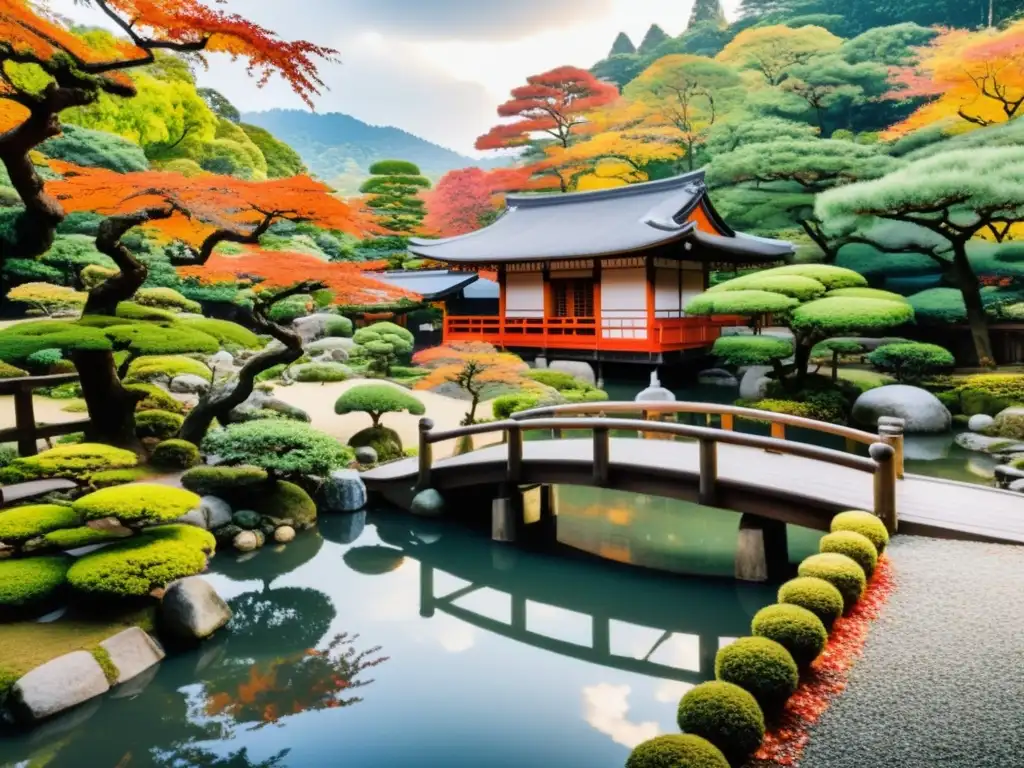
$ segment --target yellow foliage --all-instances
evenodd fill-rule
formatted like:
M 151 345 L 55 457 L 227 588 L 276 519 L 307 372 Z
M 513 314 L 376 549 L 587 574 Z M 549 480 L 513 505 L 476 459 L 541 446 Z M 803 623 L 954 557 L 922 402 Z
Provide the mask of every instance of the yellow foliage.
M 768 84 L 777 85 L 784 79 L 787 69 L 794 64 L 802 63 L 814 55 L 835 50 L 842 44 L 842 39 L 834 35 L 824 28 L 810 25 L 798 28 L 777 25 L 772 26 L 748 28 L 735 37 L 716 57 L 717 61 L 760 72 Z

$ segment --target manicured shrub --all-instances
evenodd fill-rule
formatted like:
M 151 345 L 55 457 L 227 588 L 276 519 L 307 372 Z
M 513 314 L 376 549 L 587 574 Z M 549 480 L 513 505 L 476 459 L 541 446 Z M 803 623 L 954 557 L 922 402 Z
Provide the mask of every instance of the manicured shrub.
M 845 555 L 834 553 L 823 553 L 807 557 L 798 568 L 798 575 L 820 578 L 834 585 L 843 596 L 844 610 L 849 611 L 861 597 L 866 585 L 866 577 L 863 569 L 853 560 Z
M 184 405 L 164 390 L 152 384 L 141 383 L 125 384 L 125 389 L 131 392 L 138 393 L 142 395 L 136 406 L 136 411 L 141 412 L 155 410 L 177 413 L 184 413 L 185 409 Z
M 874 331 L 883 332 L 895 326 L 914 321 L 914 312 L 909 304 L 879 299 L 835 296 L 820 299 L 798 306 L 792 313 L 790 328 L 799 333 L 819 333 L 830 336 L 852 333 L 869 334 Z
M 818 281 L 830 291 L 847 288 L 867 287 L 867 280 L 857 272 L 846 268 L 823 264 L 794 264 L 771 269 L 771 275 L 797 275 Z
M 729 764 L 722 752 L 707 740 L 691 734 L 671 734 L 656 737 L 643 742 L 633 749 L 626 762 L 625 768 L 728 768 Z
M 257 375 L 255 379 L 256 382 L 263 382 L 276 379 L 281 379 L 288 366 L 284 364 L 280 364 L 271 367 Z
M 559 391 L 571 390 L 580 388 L 586 384 L 570 374 L 563 371 L 543 369 L 534 369 L 527 372 L 526 375 L 529 379 L 553 388 Z
M 134 321 L 171 323 L 176 319 L 174 312 L 150 306 L 146 306 L 130 301 L 125 301 L 118 304 L 115 310 L 116 317 L 123 320 Z
M 153 288 L 144 288 L 139 290 L 134 297 L 135 303 L 143 306 L 156 308 L 176 312 L 201 313 L 202 309 L 200 304 L 187 298 L 177 291 L 168 287 L 157 287 Z
M 273 303 L 268 312 L 268 317 L 271 321 L 281 324 L 288 324 L 299 318 L 310 314 L 315 308 L 315 301 L 308 295 L 294 295 Z
M 774 270 L 769 273 L 755 273 L 731 279 L 709 289 L 708 293 L 719 293 L 738 292 L 750 290 L 765 291 L 775 293 L 802 301 L 808 301 L 818 298 L 824 294 L 826 289 L 822 283 L 814 279 L 799 275 L 777 274 Z
M 52 348 L 37 351 L 27 357 L 26 362 L 31 368 L 44 372 L 48 371 L 50 368 L 63 360 L 63 356 L 61 350 Z
M 68 287 L 42 282 L 24 283 L 11 289 L 7 294 L 7 300 L 26 304 L 34 313 L 50 316 L 54 315 L 75 314 L 81 311 L 87 301 L 87 294 Z
M 799 673 L 797 665 L 790 653 L 779 643 L 763 637 L 743 637 L 718 651 L 715 662 L 716 679 L 736 685 L 751 693 L 765 712 L 775 713 L 781 711 L 789 697 L 795 692 L 799 682 Z
M 352 448 L 370 447 L 374 449 L 380 462 L 384 462 L 403 456 L 403 448 L 399 434 L 394 430 L 384 426 L 371 426 L 354 434 L 348 441 L 348 445 Z
M 867 360 L 878 370 L 891 373 L 901 382 L 916 382 L 927 376 L 951 369 L 955 364 L 955 359 L 949 351 L 939 345 L 909 342 L 905 343 L 889 344 L 881 346 L 868 355 Z
M 797 400 L 769 398 L 753 401 L 737 401 L 737 405 L 744 405 L 755 409 L 798 416 L 805 418 L 832 423 L 845 423 L 846 419 L 847 402 L 840 392 L 826 392 L 809 393 L 804 400 Z
M 309 363 L 294 367 L 291 376 L 297 382 L 336 382 L 345 381 L 352 377 L 352 370 L 341 363 Z
M 848 288 L 842 288 L 830 291 L 827 295 L 830 297 L 843 297 L 866 298 L 885 300 L 901 303 L 909 303 L 907 298 L 899 294 L 884 290 L 866 287 L 852 287 Z
M 822 620 L 808 609 L 792 604 L 783 603 L 768 606 L 760 610 L 753 618 L 751 626 L 753 636 L 768 638 L 786 649 L 799 667 L 807 667 L 822 653 L 827 642 L 828 632 Z
M 213 337 L 222 345 L 233 344 L 246 349 L 257 349 L 264 346 L 258 335 L 243 326 L 229 321 L 210 318 L 186 318 L 177 320 L 176 327 L 192 330 Z
M 806 609 L 818 617 L 826 628 L 830 629 L 835 620 L 841 616 L 844 610 L 843 596 L 836 587 L 829 582 L 816 577 L 798 577 L 785 583 L 780 587 L 777 597 L 779 603 L 795 605 Z
M 63 557 L 36 557 L 26 559 L 0 560 L 0 608 L 13 609 L 45 602 L 56 594 L 65 583 L 70 561 Z
M 218 341 L 208 334 L 180 326 L 166 327 L 153 324 L 138 323 L 129 325 L 111 326 L 104 329 L 105 336 L 109 337 L 118 349 L 125 349 L 136 355 L 172 355 L 192 353 L 212 354 L 217 352 L 220 348 Z
M 43 538 L 46 548 L 53 549 L 69 550 L 122 539 L 126 536 L 120 531 L 101 530 L 90 528 L 86 526 L 56 530 L 46 534 Z
M 111 469 L 134 467 L 139 461 L 133 452 L 101 444 L 83 443 L 79 444 L 58 446 L 31 457 L 22 457 L 14 460 L 6 467 L 0 470 L 0 483 L 7 484 L 47 478 L 83 479 L 95 472 Z
M 764 738 L 765 728 L 764 716 L 755 698 L 743 688 L 724 681 L 711 681 L 696 686 L 681 697 L 677 713 L 677 723 L 683 732 L 701 737 L 720 749 L 731 765 L 740 765 L 756 752 Z
M 160 443 L 154 448 L 150 458 L 151 463 L 155 466 L 163 469 L 182 470 L 197 466 L 201 460 L 199 449 L 193 444 L 185 440 L 177 439 L 169 439 Z
M 21 378 L 29 375 L 27 371 L 8 364 L 0 360 L 0 379 Z
M 173 521 L 200 505 L 200 498 L 190 491 L 163 485 L 138 483 L 101 489 L 84 496 L 73 503 L 73 507 L 86 521 L 108 518 L 115 518 L 128 527 L 137 527 Z
M 531 409 L 538 406 L 540 401 L 540 397 L 536 395 L 524 393 L 518 393 L 498 396 L 492 402 L 492 411 L 496 419 L 506 419 L 510 417 L 512 413 Z
M 379 425 L 380 419 L 385 413 L 406 411 L 415 415 L 425 414 L 425 407 L 421 401 L 400 388 L 383 384 L 370 384 L 353 387 L 341 395 L 335 403 L 335 413 L 342 415 L 355 412 L 367 413 L 375 426 Z
M 212 371 L 203 363 L 190 357 L 182 356 L 168 355 L 166 356 L 142 356 L 132 361 L 128 368 L 124 381 L 128 383 L 141 382 L 148 382 L 158 379 L 170 380 L 178 376 L 187 375 L 197 376 L 207 381 L 212 381 Z
M 762 336 L 723 336 L 716 340 L 711 353 L 725 365 L 736 368 L 749 365 L 770 365 L 774 362 L 783 360 L 793 354 L 793 345 L 789 340 L 777 337 L 760 335 Z
M 836 515 L 832 520 L 830 526 L 830 532 L 847 531 L 852 531 L 862 534 L 871 541 L 879 555 L 883 553 L 889 541 L 889 535 L 885 526 L 878 517 L 868 511 L 852 510 Z
M 56 321 L 35 324 L 30 322 L 12 326 L 0 333 L 0 360 L 12 365 L 21 365 L 33 353 L 43 349 L 58 348 L 67 353 L 71 351 L 108 351 L 112 349 L 111 342 L 100 329 Z
M 32 505 L 0 510 L 0 540 L 9 543 L 17 543 L 40 536 L 54 530 L 79 525 L 80 516 L 71 507 L 48 504 L 41 505 Z
M 694 297 L 686 305 L 685 310 L 687 314 L 702 315 L 712 315 L 735 314 L 743 315 L 784 313 L 790 311 L 799 304 L 797 299 L 778 293 L 762 290 L 749 289 L 714 292 L 709 291 Z
M 820 553 L 836 553 L 845 555 L 855 561 L 863 570 L 867 578 L 871 577 L 877 564 L 877 550 L 872 541 L 862 534 L 852 531 L 838 531 L 824 535 L 820 541 Z
M 330 471 L 347 465 L 353 458 L 353 452 L 332 437 L 314 429 L 306 423 L 282 419 L 268 419 L 230 425 L 225 429 L 210 431 L 201 445 L 205 453 L 219 455 L 225 464 L 256 466 L 282 477 L 307 475 L 326 476 Z
M 252 466 L 197 466 L 185 472 L 181 478 L 182 485 L 187 489 L 200 495 L 212 495 L 217 496 L 244 488 L 266 484 L 268 480 L 268 475 L 265 469 Z
M 357 357 L 361 356 L 370 359 L 369 371 L 375 375 L 384 376 L 390 375 L 390 367 L 401 358 L 407 356 L 412 352 L 414 340 L 413 335 L 407 330 L 391 322 L 380 322 L 357 330 L 352 338 L 357 346 L 354 352 Z
M 216 547 L 216 540 L 212 533 L 204 529 L 195 526 L 184 524 L 169 524 L 146 529 L 140 537 L 152 540 L 172 541 L 184 544 L 198 549 L 208 555 L 214 554 Z
M 13 444 L 0 444 L 0 468 L 6 467 L 19 457 L 17 446 Z
M 353 336 L 354 332 L 354 326 L 352 322 L 349 318 L 341 316 L 337 316 L 328 319 L 325 324 L 325 336 L 330 337 L 338 337 L 349 338 Z
M 178 432 L 184 421 L 184 417 L 179 414 L 167 411 L 157 410 L 147 410 L 136 413 L 135 421 L 136 435 L 141 438 L 155 438 L 161 440 L 166 440 Z

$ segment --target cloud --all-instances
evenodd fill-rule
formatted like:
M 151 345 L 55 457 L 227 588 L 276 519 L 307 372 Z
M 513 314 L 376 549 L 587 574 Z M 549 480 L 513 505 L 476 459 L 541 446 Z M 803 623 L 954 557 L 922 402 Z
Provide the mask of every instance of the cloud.
M 609 736 L 615 742 L 631 749 L 641 743 L 658 735 L 660 730 L 656 722 L 633 723 L 627 719 L 629 708 L 628 699 L 631 689 L 629 685 L 612 685 L 604 683 L 583 688 L 583 698 L 584 718 L 588 724 L 596 730 Z

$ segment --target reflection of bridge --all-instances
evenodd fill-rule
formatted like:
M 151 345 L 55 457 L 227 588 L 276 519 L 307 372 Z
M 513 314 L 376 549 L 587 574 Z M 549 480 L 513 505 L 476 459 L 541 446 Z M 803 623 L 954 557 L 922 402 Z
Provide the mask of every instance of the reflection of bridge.
M 765 520 L 826 530 L 833 515 L 847 509 L 871 509 L 894 531 L 944 537 L 1024 543 L 1024 518 L 1016 510 L 1020 495 L 980 486 L 902 474 L 902 431 L 899 425 L 883 423 L 876 434 L 798 417 L 717 404 L 678 403 L 599 403 L 557 406 L 524 412 L 509 420 L 436 432 L 428 419 L 422 420 L 419 457 L 385 465 L 362 475 L 369 489 L 380 491 L 396 502 L 408 502 L 412 488 L 433 487 L 443 492 L 479 486 L 502 487 L 496 496 L 512 497 L 511 489 L 524 484 L 587 485 L 663 496 L 746 513 L 745 519 L 762 527 Z M 850 441 L 869 444 L 870 458 L 784 439 L 786 425 L 840 436 Z M 438 442 L 497 431 L 505 442 L 433 462 L 431 446 Z M 689 426 L 660 419 L 683 412 L 720 416 L 720 428 Z M 770 422 L 772 438 L 742 433 L 732 429 L 735 417 Z M 524 442 L 524 431 L 549 431 L 559 438 L 564 431 L 591 433 L 591 437 Z M 631 437 L 610 437 L 613 429 L 668 439 L 650 443 Z M 635 414 L 642 407 L 648 420 L 607 418 L 608 413 Z

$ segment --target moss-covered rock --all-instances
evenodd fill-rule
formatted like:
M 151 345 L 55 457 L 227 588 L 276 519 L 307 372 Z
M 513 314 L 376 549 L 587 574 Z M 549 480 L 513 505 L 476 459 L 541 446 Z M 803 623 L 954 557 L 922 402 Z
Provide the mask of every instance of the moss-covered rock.
M 210 318 L 186 318 L 177 321 L 176 327 L 188 329 L 213 337 L 220 345 L 233 345 L 247 349 L 258 349 L 264 346 L 258 335 L 238 324 L 228 321 Z
M 867 578 L 871 578 L 877 563 L 877 551 L 872 541 L 862 534 L 852 531 L 837 531 L 823 536 L 820 541 L 820 553 L 836 553 L 845 555 L 855 561 L 863 570 Z
M 703 738 L 690 734 L 668 734 L 645 741 L 633 749 L 626 762 L 625 768 L 729 768 L 729 763 L 719 749 Z
M 764 712 L 779 713 L 789 698 L 796 690 L 799 683 L 798 666 L 786 648 L 774 641 L 764 637 L 744 637 L 736 640 L 717 652 L 715 663 L 715 673 L 719 680 L 737 685 L 752 694 Z
M 235 506 L 242 506 L 253 511 L 259 516 L 292 521 L 297 530 L 309 529 L 316 523 L 317 515 L 316 504 L 307 492 L 297 485 L 286 481 L 279 481 L 271 485 L 247 489 L 229 498 Z
M 781 586 L 777 596 L 779 603 L 790 604 L 807 609 L 821 620 L 826 629 L 830 629 L 835 620 L 841 616 L 844 610 L 843 596 L 835 586 L 823 579 L 812 577 L 798 577 L 787 582 Z
M 176 377 L 185 375 L 196 376 L 208 381 L 212 381 L 212 372 L 204 363 L 189 357 L 181 355 L 167 355 L 163 356 L 144 356 L 137 358 L 130 364 L 124 380 L 126 383 L 147 382 L 159 379 L 170 380 Z
M 837 588 L 844 598 L 844 611 L 849 611 L 861 597 L 866 585 L 866 575 L 859 564 L 845 555 L 833 553 L 824 553 L 807 557 L 798 568 L 798 576 L 815 577 L 827 581 Z
M 348 445 L 354 449 L 366 447 L 373 448 L 377 456 L 377 461 L 389 461 L 403 456 L 403 448 L 400 437 L 395 430 L 382 426 L 364 428 L 350 438 Z
M 24 370 L 0 361 L 0 379 L 19 378 L 29 376 L 28 372 Z
M 199 505 L 200 499 L 197 495 L 187 490 L 162 485 L 138 483 L 99 490 L 74 501 L 73 508 L 85 521 L 109 518 L 115 518 L 128 527 L 138 527 L 175 520 Z
M 137 412 L 156 410 L 184 414 L 185 406 L 167 392 L 152 384 L 145 383 L 125 384 L 126 390 L 139 396 L 136 408 Z
M 268 480 L 268 474 L 264 469 L 252 466 L 199 466 L 188 470 L 182 475 L 181 482 L 185 488 L 200 495 L 225 496 L 244 488 L 265 484 Z
M 757 702 L 749 692 L 728 682 L 712 681 L 695 686 L 680 699 L 677 714 L 677 723 L 683 732 L 702 737 L 721 750 L 731 765 L 740 765 L 756 752 L 762 742 L 765 732 L 764 716 Z
M 0 541 L 10 544 L 22 542 L 59 529 L 77 526 L 80 521 L 80 514 L 70 507 L 50 504 L 41 504 L 0 510 Z
M 146 410 L 137 413 L 135 419 L 136 433 L 139 438 L 153 438 L 159 440 L 167 440 L 178 432 L 184 421 L 184 417 L 177 413 L 159 410 Z
M 0 613 L 12 611 L 36 604 L 44 604 L 58 593 L 64 585 L 70 561 L 63 557 L 37 557 L 33 558 L 0 561 Z
M 107 530 L 90 528 L 86 526 L 51 531 L 43 536 L 41 544 L 43 549 L 51 549 L 70 550 L 97 544 L 120 540 L 127 537 L 122 529 Z
M 852 510 L 837 514 L 832 520 L 830 526 L 830 532 L 845 531 L 854 531 L 867 537 L 874 545 L 879 555 L 883 553 L 889 541 L 889 535 L 885 526 L 878 517 L 868 511 Z
M 98 471 L 113 469 L 133 467 L 139 462 L 137 456 L 133 452 L 101 444 L 87 443 L 69 445 L 61 445 L 30 457 L 23 457 L 16 459 L 0 470 L 0 484 L 16 483 L 48 478 L 62 478 L 81 480 Z
M 149 475 L 149 470 L 139 467 L 125 469 L 105 470 L 91 474 L 88 479 L 90 488 L 94 490 L 141 481 Z
M 151 455 L 150 460 L 153 465 L 162 469 L 175 470 L 182 470 L 197 466 L 201 460 L 199 449 L 193 444 L 185 440 L 177 439 L 167 439 L 155 446 Z
M 793 604 L 780 603 L 762 608 L 753 618 L 751 628 L 753 635 L 757 637 L 764 637 L 777 643 L 787 650 L 799 667 L 807 667 L 821 654 L 825 647 L 828 637 L 828 631 L 819 617 L 807 609 Z

